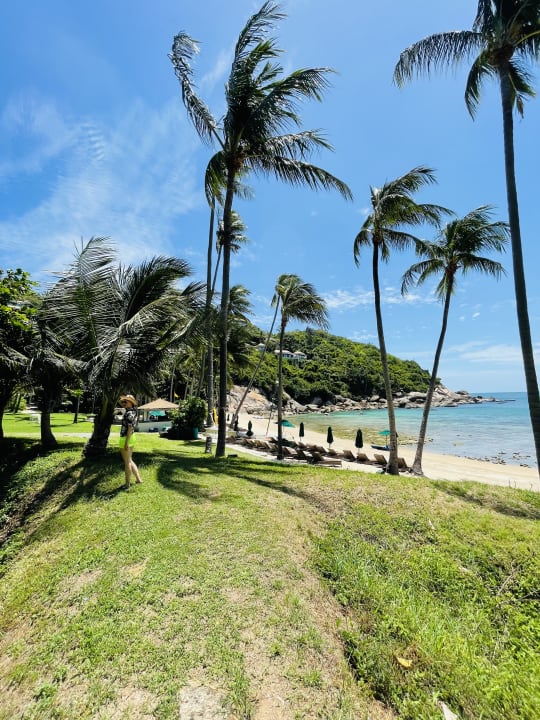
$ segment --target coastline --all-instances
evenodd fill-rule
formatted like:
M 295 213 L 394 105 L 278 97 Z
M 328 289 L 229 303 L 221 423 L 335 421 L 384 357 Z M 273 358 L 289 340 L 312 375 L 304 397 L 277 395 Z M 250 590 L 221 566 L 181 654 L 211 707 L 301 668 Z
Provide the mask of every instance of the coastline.
M 472 459 L 451 455 L 443 455 L 424 450 L 422 463 L 425 476 L 431 480 L 464 481 L 473 481 L 493 485 L 536 491 L 540 491 L 540 481 L 538 473 L 535 468 Z M 267 437 L 268 417 L 239 412 L 239 428 L 246 429 L 250 420 L 255 437 L 262 438 Z M 309 428 L 308 424 L 304 421 L 305 433 L 304 442 L 316 444 L 327 447 L 326 436 Z M 416 445 L 404 445 L 399 447 L 399 456 L 404 458 L 410 467 L 414 459 Z M 380 469 L 373 466 L 343 461 L 342 468 L 366 472 L 380 472 Z M 356 454 L 356 449 L 351 441 L 336 436 L 332 447 L 338 451 L 348 449 Z M 283 438 L 298 440 L 298 428 L 284 428 Z M 363 451 L 372 458 L 374 451 L 370 446 L 364 446 Z M 229 446 L 242 452 L 253 452 L 239 445 Z M 273 425 L 269 431 L 270 435 L 276 436 L 276 429 Z

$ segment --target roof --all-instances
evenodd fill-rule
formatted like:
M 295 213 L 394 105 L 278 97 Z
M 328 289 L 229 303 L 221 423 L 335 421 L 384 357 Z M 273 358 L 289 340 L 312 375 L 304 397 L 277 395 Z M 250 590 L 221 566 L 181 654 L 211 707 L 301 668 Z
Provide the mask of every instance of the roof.
M 139 406 L 138 410 L 147 410 L 170 409 L 177 409 L 178 405 L 167 400 L 163 399 L 158 399 L 151 402 Z

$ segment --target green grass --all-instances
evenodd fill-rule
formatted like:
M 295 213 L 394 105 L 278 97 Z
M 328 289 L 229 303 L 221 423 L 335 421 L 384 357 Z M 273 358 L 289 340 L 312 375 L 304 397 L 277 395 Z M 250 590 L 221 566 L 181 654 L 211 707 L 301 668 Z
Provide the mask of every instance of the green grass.
M 175 442 L 144 434 L 137 435 L 136 457 L 145 483 L 122 492 L 123 468 L 114 444 L 102 460 L 91 462 L 81 460 L 82 438 L 60 435 L 73 429 L 70 416 L 53 417 L 61 448 L 44 456 L 36 455 L 35 440 L 40 432 L 33 427 L 6 443 L 28 461 L 3 474 L 0 525 L 11 532 L 3 547 L 0 607 L 0 720 L 95 718 L 178 718 L 184 694 L 201 685 L 238 718 L 325 718 L 333 720 L 442 717 L 437 701 L 442 700 L 462 718 L 534 720 L 540 707 L 538 526 L 540 498 L 537 494 L 473 484 L 452 484 L 301 466 L 281 466 L 245 455 L 218 460 L 204 453 L 204 442 Z M 9 415 L 4 428 L 23 427 Z

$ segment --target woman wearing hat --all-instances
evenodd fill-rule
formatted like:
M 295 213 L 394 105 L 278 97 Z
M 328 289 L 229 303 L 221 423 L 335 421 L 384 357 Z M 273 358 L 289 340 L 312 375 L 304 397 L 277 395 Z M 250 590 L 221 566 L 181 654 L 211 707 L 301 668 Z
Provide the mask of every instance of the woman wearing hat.
M 135 426 L 137 419 L 137 399 L 132 395 L 128 394 L 120 397 L 119 403 L 125 410 L 122 419 L 120 434 L 120 452 L 124 462 L 125 470 L 125 489 L 129 489 L 130 485 L 131 476 L 132 472 L 136 479 L 136 483 L 142 482 L 138 468 L 132 458 L 132 454 L 134 442 L 134 436 Z

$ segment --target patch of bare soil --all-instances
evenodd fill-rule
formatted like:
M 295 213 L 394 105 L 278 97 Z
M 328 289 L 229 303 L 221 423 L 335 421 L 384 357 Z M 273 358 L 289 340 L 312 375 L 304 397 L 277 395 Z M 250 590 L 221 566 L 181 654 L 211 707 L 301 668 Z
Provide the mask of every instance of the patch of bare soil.
M 233 720 L 234 717 L 226 707 L 226 703 L 225 696 L 222 692 L 211 687 L 194 683 L 189 683 L 179 692 L 179 720 Z

